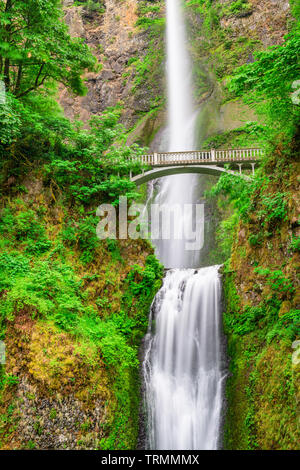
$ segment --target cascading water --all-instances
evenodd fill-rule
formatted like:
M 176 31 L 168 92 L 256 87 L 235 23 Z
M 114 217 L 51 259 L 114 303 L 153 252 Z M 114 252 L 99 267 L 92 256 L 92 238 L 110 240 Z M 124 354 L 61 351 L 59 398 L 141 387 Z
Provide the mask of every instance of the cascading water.
M 148 332 L 145 343 L 145 356 L 143 366 L 148 423 L 148 445 L 149 449 L 187 450 L 214 449 L 218 448 L 222 394 L 222 382 L 224 375 L 222 371 L 220 324 L 220 283 L 217 266 L 198 269 L 189 269 L 200 265 L 199 252 L 185 250 L 187 239 L 178 240 L 174 237 L 168 240 L 161 240 L 156 243 L 158 255 L 165 266 L 172 269 L 167 272 L 162 288 L 157 295 L 151 309 Z M 169 117 L 169 151 L 181 151 L 194 149 L 195 120 L 196 116 L 192 98 L 191 67 L 186 45 L 184 18 L 181 7 L 181 0 L 167 0 L 167 62 Z M 154 203 L 171 206 L 175 204 L 191 204 L 197 201 L 198 176 L 193 175 L 182 175 L 163 178 L 159 184 L 159 191 Z M 183 212 L 183 216 L 174 220 L 174 231 L 191 222 Z M 152 331 L 152 323 L 155 323 L 155 332 Z
M 166 0 L 167 14 L 167 69 L 168 91 L 168 151 L 184 151 L 193 150 L 195 146 L 195 124 L 197 116 L 193 102 L 192 93 L 191 63 L 186 46 L 186 37 L 184 20 L 181 9 L 181 0 Z M 191 226 L 191 221 L 183 217 L 174 219 L 174 229 L 171 233 L 171 239 L 154 241 L 157 247 L 158 255 L 165 267 L 199 267 L 199 252 L 185 250 L 186 239 L 177 240 L 174 234 L 180 231 L 185 226 Z M 154 203 L 161 205 L 166 204 L 170 207 L 180 206 L 184 208 L 184 204 L 191 204 L 195 199 L 195 192 L 199 178 L 195 175 L 181 175 L 162 178 L 159 184 L 159 192 Z
M 150 330 L 146 340 L 147 347 L 144 363 L 144 374 L 146 386 L 149 431 L 148 440 L 150 449 L 195 450 L 216 449 L 218 444 L 221 406 L 222 400 L 222 383 L 223 377 L 220 344 L 220 283 L 218 275 L 218 265 L 198 270 L 169 270 L 165 278 L 163 287 L 157 295 L 152 310 L 155 320 L 156 333 L 153 337 Z

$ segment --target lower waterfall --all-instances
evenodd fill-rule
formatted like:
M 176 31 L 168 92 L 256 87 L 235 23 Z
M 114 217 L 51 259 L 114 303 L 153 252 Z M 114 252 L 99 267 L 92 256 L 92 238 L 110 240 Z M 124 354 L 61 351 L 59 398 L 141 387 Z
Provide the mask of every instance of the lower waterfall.
M 148 448 L 158 450 L 213 450 L 218 448 L 220 422 L 222 399 L 222 384 L 224 377 L 222 370 L 221 337 L 221 285 L 218 272 L 219 266 L 196 269 L 174 269 L 167 272 L 163 286 L 156 297 L 151 310 L 148 334 L 146 338 L 146 349 L 143 367 L 148 418 Z M 156 332 L 152 332 L 153 323 Z

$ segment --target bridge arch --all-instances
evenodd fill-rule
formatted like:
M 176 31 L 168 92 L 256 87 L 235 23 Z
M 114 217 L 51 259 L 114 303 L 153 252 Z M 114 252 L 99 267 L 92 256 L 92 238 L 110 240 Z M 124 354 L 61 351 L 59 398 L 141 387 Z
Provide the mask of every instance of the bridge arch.
M 243 149 L 221 149 L 215 150 L 213 149 L 207 150 L 175 152 L 156 153 L 132 157 L 132 161 L 140 162 L 145 167 L 152 168 L 148 170 L 143 170 L 141 174 L 134 176 L 130 175 L 131 181 L 139 185 L 158 178 L 171 175 L 193 173 L 214 175 L 219 176 L 224 173 L 237 174 L 241 177 L 247 180 L 251 180 L 251 177 L 242 173 L 242 167 L 247 168 L 251 168 L 254 175 L 254 167 L 259 161 L 263 154 L 263 150 L 258 148 L 247 148 Z M 233 164 L 239 166 L 239 173 L 223 167 L 228 164 Z
M 148 171 L 146 171 L 138 175 L 131 177 L 131 181 L 139 185 L 161 177 L 179 174 L 206 174 L 216 176 L 220 176 L 225 173 L 227 173 L 239 176 L 249 181 L 252 180 L 250 176 L 230 170 L 224 168 L 216 165 L 180 165 L 182 166 L 177 166 L 157 167 Z

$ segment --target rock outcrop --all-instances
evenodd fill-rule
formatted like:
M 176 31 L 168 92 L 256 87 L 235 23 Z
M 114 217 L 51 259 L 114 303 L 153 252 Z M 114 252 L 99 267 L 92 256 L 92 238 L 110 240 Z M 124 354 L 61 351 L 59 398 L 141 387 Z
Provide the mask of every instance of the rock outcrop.
M 86 5 L 75 7 L 72 0 L 65 0 L 65 20 L 69 27 L 70 34 L 75 37 L 82 37 L 90 47 L 101 65 L 101 70 L 97 73 L 91 73 L 86 76 L 88 91 L 87 95 L 83 97 L 74 97 L 65 89 L 61 90 L 59 100 L 64 109 L 66 116 L 72 119 L 76 117 L 86 122 L 91 115 L 99 114 L 107 108 L 120 103 L 124 109 L 121 120 L 124 125 L 128 128 L 132 127 L 141 114 L 148 112 L 150 107 L 149 103 L 152 96 L 151 90 L 141 87 L 133 91 L 135 71 L 131 64 L 134 58 L 143 58 L 147 52 L 148 40 L 147 31 L 139 29 L 136 25 L 138 18 L 138 0 L 105 0 L 105 11 L 88 11 Z
M 269 0 L 265 1 L 257 0 L 251 0 L 248 13 L 239 15 L 240 14 L 222 18 L 221 23 L 222 28 L 231 28 L 233 36 L 239 36 L 243 35 L 249 37 L 254 37 L 258 39 L 266 46 L 282 43 L 284 36 L 287 32 L 287 19 L 290 15 L 290 6 L 288 0 Z M 224 4 L 228 4 L 228 0 L 221 0 L 220 3 Z

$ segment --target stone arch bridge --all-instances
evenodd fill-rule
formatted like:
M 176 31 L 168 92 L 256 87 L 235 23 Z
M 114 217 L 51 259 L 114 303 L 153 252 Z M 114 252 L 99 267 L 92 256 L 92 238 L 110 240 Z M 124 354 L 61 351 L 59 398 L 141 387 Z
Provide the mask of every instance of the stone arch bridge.
M 255 166 L 259 163 L 264 151 L 258 148 L 246 148 L 245 149 L 211 150 L 207 151 L 203 150 L 197 151 L 174 152 L 156 153 L 134 157 L 133 160 L 141 162 L 148 169 L 137 175 L 130 174 L 131 181 L 139 185 L 147 182 L 151 180 L 170 175 L 192 173 L 206 174 L 219 176 L 224 173 L 237 174 L 246 179 L 251 180 L 250 176 L 243 173 L 243 169 L 251 169 L 254 176 Z M 226 168 L 229 164 L 230 169 Z

